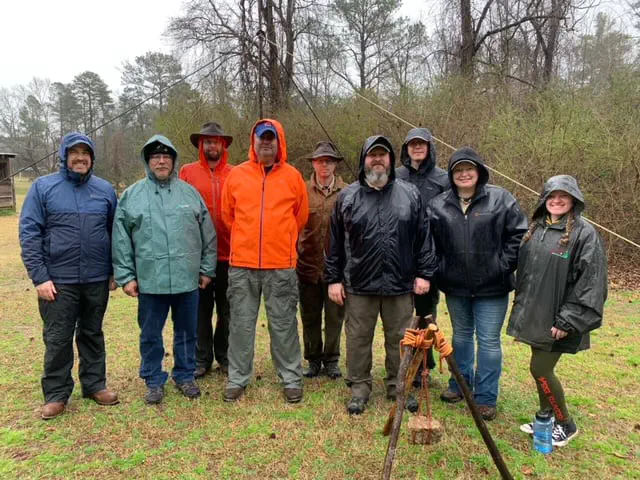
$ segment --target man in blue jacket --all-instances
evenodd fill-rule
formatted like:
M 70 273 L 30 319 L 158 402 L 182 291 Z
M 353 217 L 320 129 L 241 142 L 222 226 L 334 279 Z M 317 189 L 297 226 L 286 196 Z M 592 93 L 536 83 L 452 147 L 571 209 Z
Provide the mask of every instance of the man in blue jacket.
M 44 373 L 41 382 L 45 400 L 41 415 L 46 421 L 63 413 L 74 386 L 71 372 L 74 360 L 73 339 L 75 334 L 79 357 L 79 375 L 83 396 L 92 399 L 101 405 L 113 405 L 119 402 L 117 395 L 106 388 L 106 356 L 102 325 L 110 290 L 117 288 L 112 277 L 111 252 L 111 231 L 117 200 L 112 186 L 106 181 L 93 175 L 95 148 L 92 140 L 84 134 L 73 132 L 63 138 L 59 150 L 60 172 L 38 178 L 32 185 L 25 200 L 20 217 L 19 234 L 23 262 L 37 290 L 39 307 L 44 326 L 43 338 L 45 345 Z

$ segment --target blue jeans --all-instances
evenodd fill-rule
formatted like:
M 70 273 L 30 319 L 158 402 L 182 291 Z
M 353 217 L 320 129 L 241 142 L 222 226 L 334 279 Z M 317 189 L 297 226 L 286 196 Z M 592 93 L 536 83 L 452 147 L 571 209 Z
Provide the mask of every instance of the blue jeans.
M 197 289 L 193 291 L 179 294 L 140 294 L 138 298 L 138 322 L 141 330 L 140 337 L 140 351 L 141 357 L 140 376 L 149 388 L 162 386 L 167 382 L 168 374 L 161 369 L 164 356 L 164 349 L 162 333 L 170 308 L 174 329 L 174 340 L 173 344 L 174 366 L 172 373 L 172 377 L 177 384 L 194 381 L 195 359 L 197 332 L 198 305 L 199 293 Z
M 477 405 L 496 406 L 502 367 L 501 332 L 508 305 L 508 295 L 492 297 L 462 297 L 446 295 L 446 301 L 453 328 L 453 341 L 454 357 L 464 378 L 473 394 Z M 449 381 L 449 389 L 454 392 L 461 393 L 459 386 L 453 377 Z M 475 363 L 475 355 L 474 332 L 477 337 L 477 367 Z

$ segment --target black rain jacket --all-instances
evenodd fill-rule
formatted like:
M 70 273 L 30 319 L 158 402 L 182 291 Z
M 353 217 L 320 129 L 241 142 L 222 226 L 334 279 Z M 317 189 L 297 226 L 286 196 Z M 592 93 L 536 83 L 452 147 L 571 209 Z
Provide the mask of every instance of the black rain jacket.
M 482 160 L 472 148 L 465 147 L 455 151 L 449 162 L 448 171 L 451 189 L 435 197 L 429 205 L 429 219 L 439 264 L 436 279 L 437 286 L 446 294 L 465 297 L 505 295 L 516 287 L 513 273 L 516 269 L 519 245 L 527 229 L 527 220 L 513 195 L 503 188 L 488 184 L 489 173 Z M 470 161 L 478 168 L 479 176 L 475 194 L 465 214 L 462 210 L 457 190 L 453 181 L 452 165 L 462 159 Z
M 545 184 L 532 220 L 537 224 L 529 241 L 521 246 L 518 264 L 516 292 L 507 330 L 507 334 L 540 350 L 556 352 L 573 353 L 590 348 L 589 331 L 601 327 L 604 303 L 607 297 L 607 260 L 602 240 L 594 227 L 581 217 L 584 206 L 584 199 L 575 179 L 567 175 L 559 175 L 549 179 Z M 567 214 L 557 223 L 547 225 L 545 221 L 547 214 L 545 203 L 550 193 L 559 190 L 565 191 L 575 198 L 574 208 L 575 222 L 570 235 L 568 245 L 562 246 L 559 242 L 566 231 Z M 553 326 L 569 333 L 564 339 L 556 340 L 550 335 Z
M 391 168 L 389 181 L 380 191 L 366 184 L 364 171 L 365 153 L 373 143 L 384 143 L 390 151 L 392 166 L 395 158 L 391 142 L 384 136 L 372 136 L 367 139 L 361 151 L 358 180 L 343 190 L 339 195 L 331 217 L 330 240 L 325 262 L 325 281 L 330 284 L 342 282 L 347 292 L 358 295 L 378 295 L 391 296 L 412 293 L 415 278 L 431 279 L 435 273 L 436 263 L 432 241 L 426 216 L 426 207 L 421 200 L 420 193 L 415 186 L 395 178 L 395 170 Z
M 432 198 L 450 188 L 450 182 L 447 172 L 437 166 L 436 161 L 436 148 L 431 134 L 429 130 L 425 128 L 414 128 L 409 131 L 402 146 L 400 158 L 402 165 L 396 169 L 396 178 L 412 183 L 419 189 L 423 201 L 428 203 Z M 417 170 L 411 166 L 411 160 L 408 153 L 408 145 L 409 141 L 416 138 L 422 139 L 429 144 L 428 157 L 422 162 Z

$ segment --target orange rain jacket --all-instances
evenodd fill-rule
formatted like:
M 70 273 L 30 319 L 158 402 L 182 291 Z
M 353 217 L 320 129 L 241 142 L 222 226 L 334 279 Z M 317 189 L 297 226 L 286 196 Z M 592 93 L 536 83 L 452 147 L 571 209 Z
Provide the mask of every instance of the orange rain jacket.
M 188 164 L 183 166 L 180 171 L 179 178 L 184 181 L 190 184 L 197 189 L 204 201 L 209 211 L 215 227 L 217 237 L 218 261 L 228 261 L 230 250 L 230 231 L 222 220 L 222 211 L 221 198 L 224 184 L 233 167 L 228 164 L 228 150 L 224 149 L 222 156 L 213 173 L 211 171 L 203 151 L 203 137 L 201 137 L 199 144 L 199 161 Z
M 283 269 L 296 267 L 297 255 L 296 247 L 299 233 L 304 227 L 308 218 L 308 197 L 305 183 L 300 173 L 292 166 L 287 164 L 287 155 L 286 142 L 283 128 L 279 122 L 269 119 L 263 119 L 255 124 L 251 132 L 251 143 L 248 160 L 234 168 L 229 175 L 223 189 L 222 198 L 222 219 L 231 232 L 230 266 L 263 269 Z M 258 161 L 254 148 L 254 132 L 257 125 L 266 121 L 271 122 L 277 130 L 278 149 L 277 158 L 271 171 L 266 176 L 263 165 Z

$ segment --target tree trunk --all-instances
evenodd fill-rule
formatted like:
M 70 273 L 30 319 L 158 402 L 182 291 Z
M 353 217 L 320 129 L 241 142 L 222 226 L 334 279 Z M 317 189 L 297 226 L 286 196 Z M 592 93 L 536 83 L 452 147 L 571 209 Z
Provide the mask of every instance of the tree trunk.
M 561 0 L 551 0 L 552 5 L 551 16 L 549 19 L 549 30 L 548 37 L 544 51 L 543 84 L 547 85 L 550 81 L 552 77 L 556 50 L 557 46 L 560 26 L 561 4 Z
M 471 0 L 460 0 L 461 10 L 461 26 L 462 42 L 460 54 L 460 64 L 462 74 L 466 77 L 472 77 L 474 72 L 473 64 L 475 52 L 475 38 L 471 13 Z
M 281 100 L 280 73 L 277 44 L 276 41 L 276 32 L 273 13 L 273 0 L 266 0 L 265 5 L 263 18 L 265 23 L 266 31 L 266 36 L 269 43 L 269 73 L 268 77 L 269 83 L 270 116 L 279 110 Z

